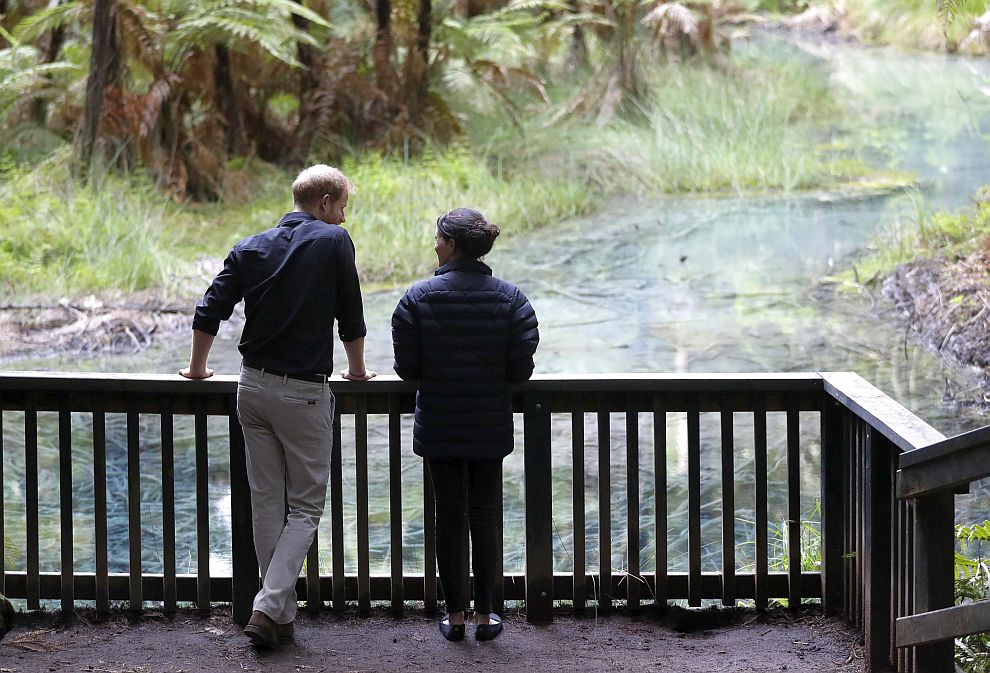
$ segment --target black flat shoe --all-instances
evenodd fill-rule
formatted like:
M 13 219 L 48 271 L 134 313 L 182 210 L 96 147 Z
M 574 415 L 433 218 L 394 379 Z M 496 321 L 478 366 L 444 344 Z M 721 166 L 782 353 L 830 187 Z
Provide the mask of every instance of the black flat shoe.
M 451 624 L 449 621 L 449 616 L 445 614 L 439 622 L 439 627 L 443 637 L 449 641 L 457 642 L 463 640 L 465 636 L 465 624 Z
M 475 631 L 476 639 L 480 641 L 490 641 L 497 637 L 503 631 L 503 625 L 500 616 L 494 613 L 490 614 L 491 623 L 487 624 L 477 624 Z

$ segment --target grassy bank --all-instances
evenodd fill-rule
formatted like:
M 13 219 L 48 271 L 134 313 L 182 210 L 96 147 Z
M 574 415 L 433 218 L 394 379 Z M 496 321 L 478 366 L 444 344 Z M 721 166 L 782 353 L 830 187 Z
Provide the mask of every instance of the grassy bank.
M 990 185 L 978 195 L 972 206 L 956 212 L 938 212 L 930 210 L 919 195 L 909 194 L 905 198 L 910 198 L 913 212 L 907 217 L 897 220 L 876 238 L 870 247 L 867 255 L 858 260 L 856 273 L 860 281 L 880 278 L 890 274 L 898 264 L 942 256 L 952 258 L 965 258 L 977 252 L 990 249 Z
M 939 15 L 939 4 L 933 0 L 846 0 L 841 4 L 844 13 L 842 21 L 843 30 L 870 44 L 892 45 L 904 48 L 940 51 L 956 51 L 973 28 L 973 20 L 988 11 L 984 0 L 954 0 L 942 4 L 953 9 L 949 14 Z M 981 44 L 965 45 L 964 50 L 971 53 L 986 53 L 987 47 Z
M 357 246 L 360 266 L 368 284 L 403 283 L 431 269 L 433 223 L 440 213 L 463 204 L 476 207 L 500 225 L 508 238 L 598 208 L 608 195 L 677 192 L 757 191 L 833 187 L 871 174 L 855 157 L 830 149 L 831 131 L 842 119 L 830 91 L 827 71 L 811 62 L 788 62 L 757 50 L 743 50 L 718 66 L 699 64 L 655 65 L 645 82 L 644 91 L 614 122 L 600 127 L 580 115 L 562 116 L 557 113 L 577 91 L 564 85 L 554 93 L 554 104 L 515 110 L 516 124 L 504 108 L 463 112 L 466 133 L 460 145 L 431 149 L 413 159 L 369 153 L 346 158 L 342 167 L 358 187 L 349 207 L 347 223 Z M 62 148 L 45 161 L 29 165 L 6 162 L 0 183 L 0 291 L 13 300 L 118 292 L 187 296 L 202 291 L 203 277 L 195 268 L 198 259 L 221 257 L 235 240 L 272 225 L 291 205 L 288 190 L 291 172 L 256 161 L 230 164 L 222 203 L 178 205 L 164 198 L 143 175 L 106 175 L 86 187 L 75 183 L 67 171 L 68 148 Z
M 645 74 L 646 90 L 631 106 L 631 113 L 604 126 L 576 117 L 556 118 L 556 110 L 581 94 L 563 86 L 554 92 L 555 107 L 532 111 L 518 127 L 505 123 L 501 115 L 477 119 L 470 130 L 473 143 L 499 159 L 499 166 L 529 165 L 544 174 L 552 173 L 586 184 L 599 193 L 655 194 L 659 193 L 768 191 L 831 187 L 875 174 L 852 155 L 834 151 L 829 134 L 844 121 L 830 86 L 828 72 L 822 63 L 806 58 L 783 59 L 779 53 L 757 49 L 743 49 L 721 65 L 656 64 Z

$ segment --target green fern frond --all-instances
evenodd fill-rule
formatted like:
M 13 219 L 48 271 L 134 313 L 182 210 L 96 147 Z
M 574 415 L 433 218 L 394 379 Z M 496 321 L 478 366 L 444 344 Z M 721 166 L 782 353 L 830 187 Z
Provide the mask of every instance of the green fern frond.
M 170 38 L 181 44 L 192 44 L 203 47 L 219 42 L 231 42 L 232 47 L 237 48 L 249 44 L 256 44 L 272 57 L 296 67 L 301 66 L 296 57 L 296 44 L 301 43 L 317 46 L 317 40 L 307 32 L 297 29 L 288 20 L 273 22 L 270 17 L 260 14 L 248 6 L 227 6 L 213 7 L 210 11 L 184 18 L 179 22 Z
M 326 28 L 332 27 L 330 22 L 316 12 L 293 0 L 255 0 L 254 4 L 260 9 L 268 7 L 278 10 L 286 16 L 291 13 L 307 20 L 311 23 Z
M 943 33 L 947 33 L 950 27 L 964 4 L 964 0 L 936 0 L 936 6 L 939 23 Z
M 14 28 L 12 32 L 18 42 L 28 42 L 33 41 L 42 35 L 62 26 L 80 22 L 82 16 L 87 9 L 83 2 L 73 1 L 48 7 L 25 17 Z

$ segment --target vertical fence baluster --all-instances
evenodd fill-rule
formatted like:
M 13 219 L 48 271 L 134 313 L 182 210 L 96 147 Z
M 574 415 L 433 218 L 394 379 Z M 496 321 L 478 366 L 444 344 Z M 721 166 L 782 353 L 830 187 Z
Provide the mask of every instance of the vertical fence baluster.
M 855 524 L 857 513 L 855 464 L 856 446 L 856 431 L 854 417 L 849 413 L 843 410 L 844 418 L 843 425 L 844 429 L 843 434 L 844 469 L 846 476 L 843 486 L 844 492 L 844 500 L 847 504 L 844 513 L 844 548 L 843 552 L 844 592 L 844 618 L 851 625 L 855 625 L 855 574 L 856 552 Z
M 865 495 L 866 485 L 864 481 L 865 473 L 865 445 L 867 434 L 867 425 L 857 418 L 856 423 L 856 462 L 855 471 L 857 482 L 856 502 L 857 502 L 855 528 L 856 534 L 856 567 L 855 584 L 856 606 L 856 625 L 861 631 L 864 626 L 864 553 L 865 549 L 864 534 Z
M 903 544 L 904 554 L 907 560 L 904 574 L 905 600 L 903 612 L 904 616 L 916 614 L 915 592 L 916 562 L 914 551 L 916 526 L 915 509 L 915 502 L 911 500 L 904 503 L 906 516 L 905 529 L 905 539 Z M 916 669 L 915 662 L 916 648 L 912 647 L 905 650 L 906 669 L 907 673 L 913 673 Z
M 572 477 L 573 562 L 573 608 L 578 611 L 585 609 L 587 592 L 586 571 L 585 538 L 586 521 L 585 516 L 585 482 L 584 447 L 585 439 L 584 412 L 576 408 L 571 411 Z
M 825 394 L 821 416 L 821 439 L 820 496 L 821 500 L 822 562 L 821 566 L 823 607 L 827 614 L 836 616 L 841 610 L 842 597 L 843 513 L 844 508 L 843 479 L 842 415 L 837 401 Z
M 899 449 L 890 444 L 888 454 L 888 463 L 885 467 L 888 471 L 887 514 L 887 538 L 889 561 L 891 571 L 887 578 L 887 596 L 888 600 L 887 613 L 889 623 L 888 628 L 888 647 L 887 656 L 889 661 L 896 671 L 898 664 L 898 651 L 895 644 L 895 621 L 899 615 L 900 597 L 899 593 L 902 558 L 900 554 L 900 521 L 901 503 L 896 496 L 895 485 L 900 453 Z
M 886 667 L 889 661 L 889 645 L 891 638 L 890 603 L 890 577 L 891 565 L 890 540 L 892 481 L 891 476 L 891 445 L 881 434 L 871 429 L 867 433 L 865 446 L 864 533 L 864 627 L 865 657 L 869 670 L 880 670 Z
M 2 548 L 5 537 L 4 487 L 4 471 L 3 466 L 5 454 L 4 447 L 3 414 L 3 410 L 2 397 L 0 397 L 0 594 L 5 594 L 6 590 L 6 556 Z
M 655 490 L 654 494 L 655 526 L 655 599 L 657 608 L 661 610 L 667 608 L 668 588 L 668 529 L 667 482 L 666 455 L 667 451 L 666 436 L 666 412 L 661 394 L 655 393 L 653 397 L 654 461 L 654 472 Z
M 237 416 L 235 393 L 227 398 L 227 407 L 230 461 L 231 496 L 232 572 L 232 610 L 235 623 L 245 625 L 252 614 L 254 597 L 259 588 L 259 567 L 253 539 L 252 506 L 247 474 L 246 453 L 243 432 Z
M 140 611 L 143 606 L 142 565 L 141 489 L 140 448 L 140 433 L 139 416 L 133 400 L 129 398 L 127 402 L 126 419 L 127 446 L 128 501 L 129 570 L 129 610 Z
M 355 453 L 357 516 L 358 587 L 358 610 L 361 615 L 367 615 L 370 610 L 370 568 L 368 494 L 368 442 L 367 419 L 367 397 L 361 394 L 358 398 L 355 416 Z
M 319 532 L 317 528 L 314 532 L 313 540 L 307 552 L 305 579 L 306 613 L 312 616 L 319 615 L 322 605 L 320 577 Z
M 93 414 L 93 451 L 95 568 L 96 608 L 99 613 L 108 613 L 110 609 L 109 588 L 107 516 L 107 472 L 106 449 L 106 421 L 102 398 L 99 393 L 94 393 Z
M 627 498 L 627 606 L 634 611 L 639 608 L 642 578 L 640 564 L 639 517 L 640 513 L 639 474 L 639 426 L 638 413 L 634 412 L 635 397 L 631 393 L 626 396 L 626 436 L 627 454 L 626 458 L 627 474 L 626 482 Z
M 432 479 L 427 462 L 424 458 L 423 463 L 424 484 L 423 497 L 424 563 L 424 608 L 428 615 L 437 611 L 436 543 L 435 536 L 435 502 Z
M 209 504 L 208 435 L 207 416 L 204 396 L 198 394 L 195 399 L 195 423 L 196 505 L 197 567 L 197 606 L 201 611 L 210 609 L 209 530 Z
M 754 420 L 755 520 L 756 524 L 755 535 L 755 607 L 759 610 L 765 610 L 768 606 L 769 595 L 768 584 L 768 492 L 767 441 L 767 422 L 766 399 L 760 394 L 755 404 Z
M 611 566 L 611 490 L 610 486 L 611 464 L 609 398 L 607 393 L 600 393 L 598 403 L 598 435 L 599 547 L 599 584 L 598 601 L 599 609 L 604 611 L 610 609 L 612 605 L 613 588 Z
M 734 494 L 734 448 L 733 413 L 728 407 L 728 397 L 722 395 L 720 416 L 721 446 L 722 531 L 722 559 L 723 563 L 722 584 L 722 603 L 726 606 L 734 606 L 736 602 L 735 551 L 735 517 Z
M 907 501 L 896 500 L 897 514 L 894 527 L 895 535 L 893 570 L 896 604 L 895 619 L 906 615 L 905 604 L 906 600 L 905 583 L 907 556 L 904 548 Z M 891 643 L 895 655 L 896 671 L 903 673 L 906 669 L 905 657 L 907 648 L 896 648 L 893 637 Z
M 544 392 L 524 395 L 524 461 L 525 483 L 526 575 L 526 605 L 528 622 L 549 622 L 553 620 L 552 494 L 551 437 L 549 395 Z
M 161 441 L 162 502 L 163 570 L 163 604 L 165 613 L 174 613 L 177 609 L 176 545 L 175 516 L 174 442 L 174 421 L 171 396 L 165 395 L 160 399 Z M 240 508 L 232 495 L 238 480 L 232 475 L 231 483 L 232 497 L 232 521 L 238 517 Z M 234 528 L 232 560 L 235 564 L 240 559 L 237 550 L 239 531 Z
M 801 514 L 800 491 L 800 440 L 799 411 L 793 403 L 788 405 L 786 413 L 787 427 L 787 448 L 788 514 L 787 536 L 788 542 L 788 592 L 789 608 L 794 609 L 799 608 L 801 601 Z
M 58 431 L 59 465 L 60 523 L 61 567 L 61 610 L 64 615 L 70 614 L 74 608 L 73 520 L 72 491 L 73 486 L 72 469 L 71 415 L 68 397 L 64 392 L 58 395 Z
M 953 606 L 954 600 L 954 553 L 955 549 L 954 530 L 954 494 L 950 491 L 915 499 L 915 525 L 914 552 L 915 560 L 914 593 L 915 602 L 914 615 Z M 954 640 L 949 639 L 915 647 L 915 666 L 918 673 L 932 673 L 953 670 Z
M 702 599 L 701 545 L 701 478 L 700 455 L 700 414 L 697 396 L 691 395 L 687 407 L 688 463 L 688 536 L 689 558 L 688 592 L 689 607 L 700 607 Z
M 339 411 L 339 406 L 335 404 L 333 427 L 333 443 L 331 451 L 331 468 L 330 472 L 331 492 L 331 528 L 332 578 L 332 593 L 333 611 L 342 612 L 345 607 L 346 594 L 345 590 L 346 582 L 345 574 L 343 509 L 342 476 L 341 417 Z
M 388 395 L 389 425 L 388 437 L 390 502 L 389 501 L 390 532 L 391 584 L 390 588 L 391 608 L 395 615 L 403 610 L 404 595 L 403 590 L 404 571 L 403 566 L 403 534 L 401 468 L 402 444 L 400 405 L 399 395 L 393 393 Z
M 27 606 L 29 610 L 40 610 L 39 522 L 38 459 L 37 420 L 36 403 L 32 392 L 25 391 L 24 429 L 25 433 L 25 478 L 26 532 L 27 536 L 26 553 L 27 584 L 26 589 Z

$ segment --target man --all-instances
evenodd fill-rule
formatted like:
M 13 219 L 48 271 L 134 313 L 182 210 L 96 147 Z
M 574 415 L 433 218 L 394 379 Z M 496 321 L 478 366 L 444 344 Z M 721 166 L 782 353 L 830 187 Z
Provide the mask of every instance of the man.
M 352 184 L 340 170 L 321 164 L 303 170 L 292 185 L 295 211 L 284 215 L 278 226 L 242 240 L 233 247 L 221 270 L 195 309 L 190 364 L 178 373 L 189 379 L 202 379 L 213 375 L 206 362 L 221 321 L 229 318 L 236 304 L 244 298 L 245 322 L 239 347 L 243 359 L 237 393 L 237 408 L 245 439 L 247 469 L 252 498 L 254 540 L 263 584 L 255 599 L 252 615 L 244 632 L 257 647 L 274 648 L 281 641 L 292 640 L 297 603 L 294 588 L 324 509 L 330 462 L 334 400 L 326 381 L 332 372 L 333 324 L 336 318 L 348 365 L 341 375 L 346 379 L 365 382 L 377 374 L 365 368 L 364 351 L 365 324 L 353 243 L 342 225 Z

